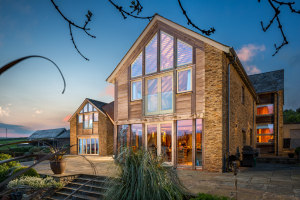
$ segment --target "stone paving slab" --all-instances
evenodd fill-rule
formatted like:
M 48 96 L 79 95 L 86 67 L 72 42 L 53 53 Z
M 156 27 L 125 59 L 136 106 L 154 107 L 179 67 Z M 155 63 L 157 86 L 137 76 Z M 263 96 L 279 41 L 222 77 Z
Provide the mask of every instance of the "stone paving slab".
M 240 168 L 240 171 L 236 177 L 231 173 L 216 173 L 200 171 L 186 170 L 177 170 L 180 179 L 184 185 L 188 188 L 190 192 L 196 194 L 201 192 L 205 193 L 229 196 L 236 196 L 234 182 L 237 178 L 238 194 L 238 200 L 245 200 L 259 199 L 270 200 L 300 200 L 300 165 L 276 164 L 258 163 L 256 168 Z M 65 174 L 55 176 L 62 176 L 80 174 L 93 174 L 90 164 L 85 160 L 77 156 L 66 157 L 67 163 Z M 98 175 L 109 176 L 116 176 L 117 168 L 111 157 L 89 156 L 85 156 L 94 163 L 98 171 Z M 48 161 L 43 161 L 43 162 L 34 167 L 40 174 L 53 175 Z M 21 165 L 28 166 L 33 165 L 33 162 L 25 162 Z

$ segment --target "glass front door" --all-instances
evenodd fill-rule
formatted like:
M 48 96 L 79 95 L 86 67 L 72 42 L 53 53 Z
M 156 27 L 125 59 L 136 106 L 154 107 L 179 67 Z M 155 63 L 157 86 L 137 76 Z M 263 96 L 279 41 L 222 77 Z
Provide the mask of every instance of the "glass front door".
M 81 154 L 91 154 L 89 155 L 95 154 L 99 154 L 99 139 L 97 138 L 80 138 L 82 139 L 78 139 L 78 153 Z
M 173 157 L 172 148 L 172 132 L 173 134 L 172 122 L 161 122 L 163 123 L 151 124 L 146 125 L 147 138 L 146 145 L 147 143 L 147 148 L 152 154 L 153 155 L 157 156 L 161 155 L 164 156 L 165 162 L 172 162 L 172 155 Z

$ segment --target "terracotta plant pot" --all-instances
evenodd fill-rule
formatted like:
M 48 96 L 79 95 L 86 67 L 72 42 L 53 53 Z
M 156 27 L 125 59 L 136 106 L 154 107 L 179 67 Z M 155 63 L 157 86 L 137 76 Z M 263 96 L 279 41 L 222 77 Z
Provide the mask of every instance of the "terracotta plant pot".
M 66 161 L 50 161 L 50 165 L 51 169 L 52 170 L 54 174 L 63 174 L 66 168 Z

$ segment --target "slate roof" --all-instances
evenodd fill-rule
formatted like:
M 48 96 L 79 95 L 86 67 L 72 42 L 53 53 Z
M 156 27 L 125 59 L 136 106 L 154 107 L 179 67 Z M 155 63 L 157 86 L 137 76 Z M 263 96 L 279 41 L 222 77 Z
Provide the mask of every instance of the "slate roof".
M 61 139 L 65 139 L 70 138 L 70 130 L 67 130 L 61 134 L 55 138 Z
M 64 128 L 59 128 L 57 129 L 40 130 L 39 130 L 35 132 L 29 137 L 27 138 L 32 140 L 39 139 L 54 139 L 62 133 L 66 131 L 66 129 Z
M 108 116 L 109 116 L 113 123 L 115 122 L 113 122 L 114 120 L 114 101 L 110 103 L 104 106 L 103 105 L 103 109 Z
M 103 112 L 104 112 L 103 108 L 102 107 L 107 104 L 108 103 L 106 103 L 99 101 L 87 98 L 87 99 L 99 109 Z
M 257 93 L 273 92 L 276 91 L 280 90 L 284 90 L 284 71 L 283 69 L 281 70 L 273 71 L 269 72 L 252 75 L 249 75 L 249 79 L 250 79 Z

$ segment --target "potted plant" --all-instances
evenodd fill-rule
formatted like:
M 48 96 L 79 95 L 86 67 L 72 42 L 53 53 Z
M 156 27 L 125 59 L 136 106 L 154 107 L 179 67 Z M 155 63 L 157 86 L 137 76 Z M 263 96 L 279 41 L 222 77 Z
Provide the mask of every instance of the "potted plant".
M 60 154 L 56 155 L 53 156 L 50 160 L 50 164 L 51 170 L 52 170 L 54 174 L 60 174 L 64 173 L 64 172 L 66 168 L 66 163 L 64 154 L 65 155 L 67 151 L 66 149 L 66 151 L 62 151 Z M 60 150 L 59 149 L 54 147 L 53 147 L 49 149 L 51 153 L 55 153 Z

